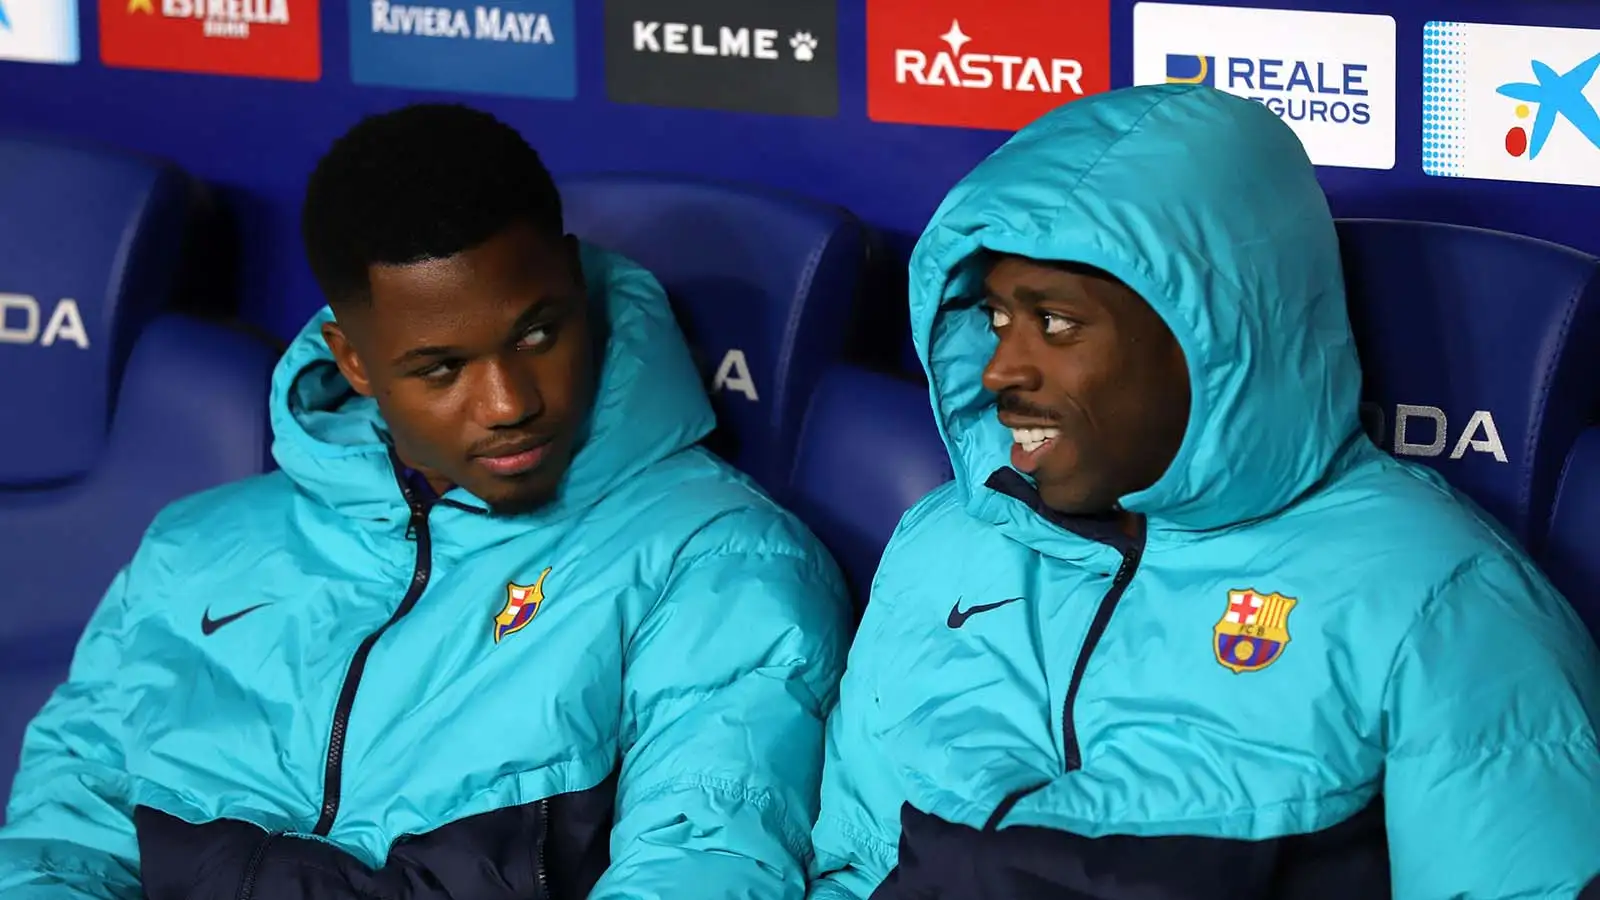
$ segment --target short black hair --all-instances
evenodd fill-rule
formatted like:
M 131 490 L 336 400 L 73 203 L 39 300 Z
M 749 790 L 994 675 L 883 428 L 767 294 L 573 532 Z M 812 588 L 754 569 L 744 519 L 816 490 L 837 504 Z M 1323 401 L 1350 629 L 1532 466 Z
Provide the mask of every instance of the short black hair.
M 327 300 L 333 304 L 370 301 L 369 265 L 402 264 L 449 257 L 474 248 L 515 224 L 526 224 L 557 241 L 564 233 L 560 195 L 538 154 L 516 130 L 487 113 L 460 104 L 430 103 L 411 105 L 364 118 L 335 142 L 310 175 L 301 217 L 302 238 L 309 265 Z

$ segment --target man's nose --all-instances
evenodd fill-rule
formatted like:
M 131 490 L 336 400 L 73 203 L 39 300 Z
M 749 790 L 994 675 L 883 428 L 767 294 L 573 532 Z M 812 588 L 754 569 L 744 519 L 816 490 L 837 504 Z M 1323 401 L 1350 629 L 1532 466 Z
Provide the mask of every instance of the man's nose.
M 1035 349 L 1022 329 L 1013 328 L 1000 335 L 994 352 L 981 374 L 983 386 L 990 392 L 998 394 L 1008 390 L 1030 392 L 1039 390 L 1042 386 L 1042 373 L 1034 359 Z
M 540 415 L 544 410 L 542 396 L 533 377 L 502 360 L 494 360 L 487 363 L 477 387 L 477 417 L 481 426 L 492 429 L 516 426 Z

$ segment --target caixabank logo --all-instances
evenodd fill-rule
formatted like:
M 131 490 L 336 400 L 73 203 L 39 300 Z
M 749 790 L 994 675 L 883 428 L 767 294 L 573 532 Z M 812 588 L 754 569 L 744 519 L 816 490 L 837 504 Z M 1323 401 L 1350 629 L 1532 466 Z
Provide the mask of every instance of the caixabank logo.
M 1600 30 L 1443 22 L 1428 22 L 1424 29 L 1423 169 L 1429 175 L 1592 186 L 1600 186 L 1600 45 Z
M 73 64 L 79 61 L 79 41 L 76 0 L 0 0 L 0 60 L 39 63 Z
M 494 2 L 459 0 L 430 0 L 423 4 L 383 0 L 349 0 L 351 79 L 359 84 L 571 100 L 577 93 L 574 0 L 501 0 Z
M 319 0 L 100 0 L 101 58 L 106 66 L 316 82 L 321 76 Z
M 1015 130 L 1064 103 L 1110 88 L 1110 0 L 1011 0 L 1005 4 L 968 0 L 869 0 L 867 8 L 867 102 L 869 119 L 882 122 Z
M 1396 26 L 1392 16 L 1142 2 L 1134 6 L 1134 84 L 1201 83 L 1264 104 L 1292 127 L 1315 165 L 1391 170 L 1395 163 L 1396 107 Z
M 614 102 L 772 114 L 829 117 L 838 113 L 837 9 L 835 0 L 607 0 L 605 10 L 605 62 L 608 97 Z

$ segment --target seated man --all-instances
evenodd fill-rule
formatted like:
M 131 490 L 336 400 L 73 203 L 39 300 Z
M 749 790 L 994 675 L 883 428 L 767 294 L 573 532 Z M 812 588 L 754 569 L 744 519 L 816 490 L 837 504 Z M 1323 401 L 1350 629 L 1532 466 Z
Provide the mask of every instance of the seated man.
M 163 512 L 87 627 L 69 677 L 30 728 L 0 844 L 0 898 L 238 898 L 242 900 L 803 897 L 822 752 L 822 727 L 843 665 L 849 610 L 842 577 L 809 532 L 739 475 L 695 445 L 714 425 L 704 388 L 658 282 L 631 262 L 564 237 L 559 195 L 535 152 L 510 128 L 467 108 L 427 105 L 369 118 L 336 143 L 311 176 L 302 221 L 309 262 L 332 307 L 314 317 L 279 364 L 271 404 L 279 471 L 183 501 Z
M 830 724 L 812 898 L 938 898 L 1232 900 L 1299 898 L 1569 898 L 1600 869 L 1600 659 L 1577 616 L 1502 532 L 1430 471 L 1385 456 L 1358 427 L 1360 372 L 1347 317 L 1335 227 L 1311 165 L 1293 131 L 1262 105 L 1198 86 L 1157 86 L 1118 91 L 1070 103 L 1020 132 L 950 192 L 911 259 L 913 331 L 957 478 L 906 513 L 885 553 Z

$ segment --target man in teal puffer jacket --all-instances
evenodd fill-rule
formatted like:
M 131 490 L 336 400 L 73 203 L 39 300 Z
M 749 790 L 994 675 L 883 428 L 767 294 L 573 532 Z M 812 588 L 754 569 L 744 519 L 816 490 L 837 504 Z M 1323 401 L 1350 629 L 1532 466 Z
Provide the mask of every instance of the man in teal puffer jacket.
M 1338 241 L 1327 202 L 1295 133 L 1263 105 L 1195 85 L 1126 89 L 1072 102 L 1023 129 L 952 190 L 923 234 L 911 260 L 912 330 L 956 477 L 905 514 L 883 557 L 830 725 L 812 898 L 1072 900 L 1569 900 L 1600 868 L 1600 659 L 1582 623 L 1508 536 L 1431 471 L 1384 455 L 1358 426 L 1359 369 L 1346 309 Z
M 7 900 L 234 898 L 241 900 L 565 900 L 569 898 L 801 898 L 821 767 L 822 723 L 833 702 L 847 638 L 848 602 L 836 568 L 808 531 L 729 467 L 695 445 L 714 425 L 704 388 L 658 282 L 628 260 L 564 236 L 558 194 L 534 151 L 510 128 L 464 107 L 424 105 L 370 118 L 338 141 L 310 179 L 302 225 L 311 266 L 330 301 L 290 346 L 275 375 L 271 403 L 278 471 L 177 502 L 161 514 L 89 623 L 66 682 L 30 727 L 0 843 L 0 898 Z

